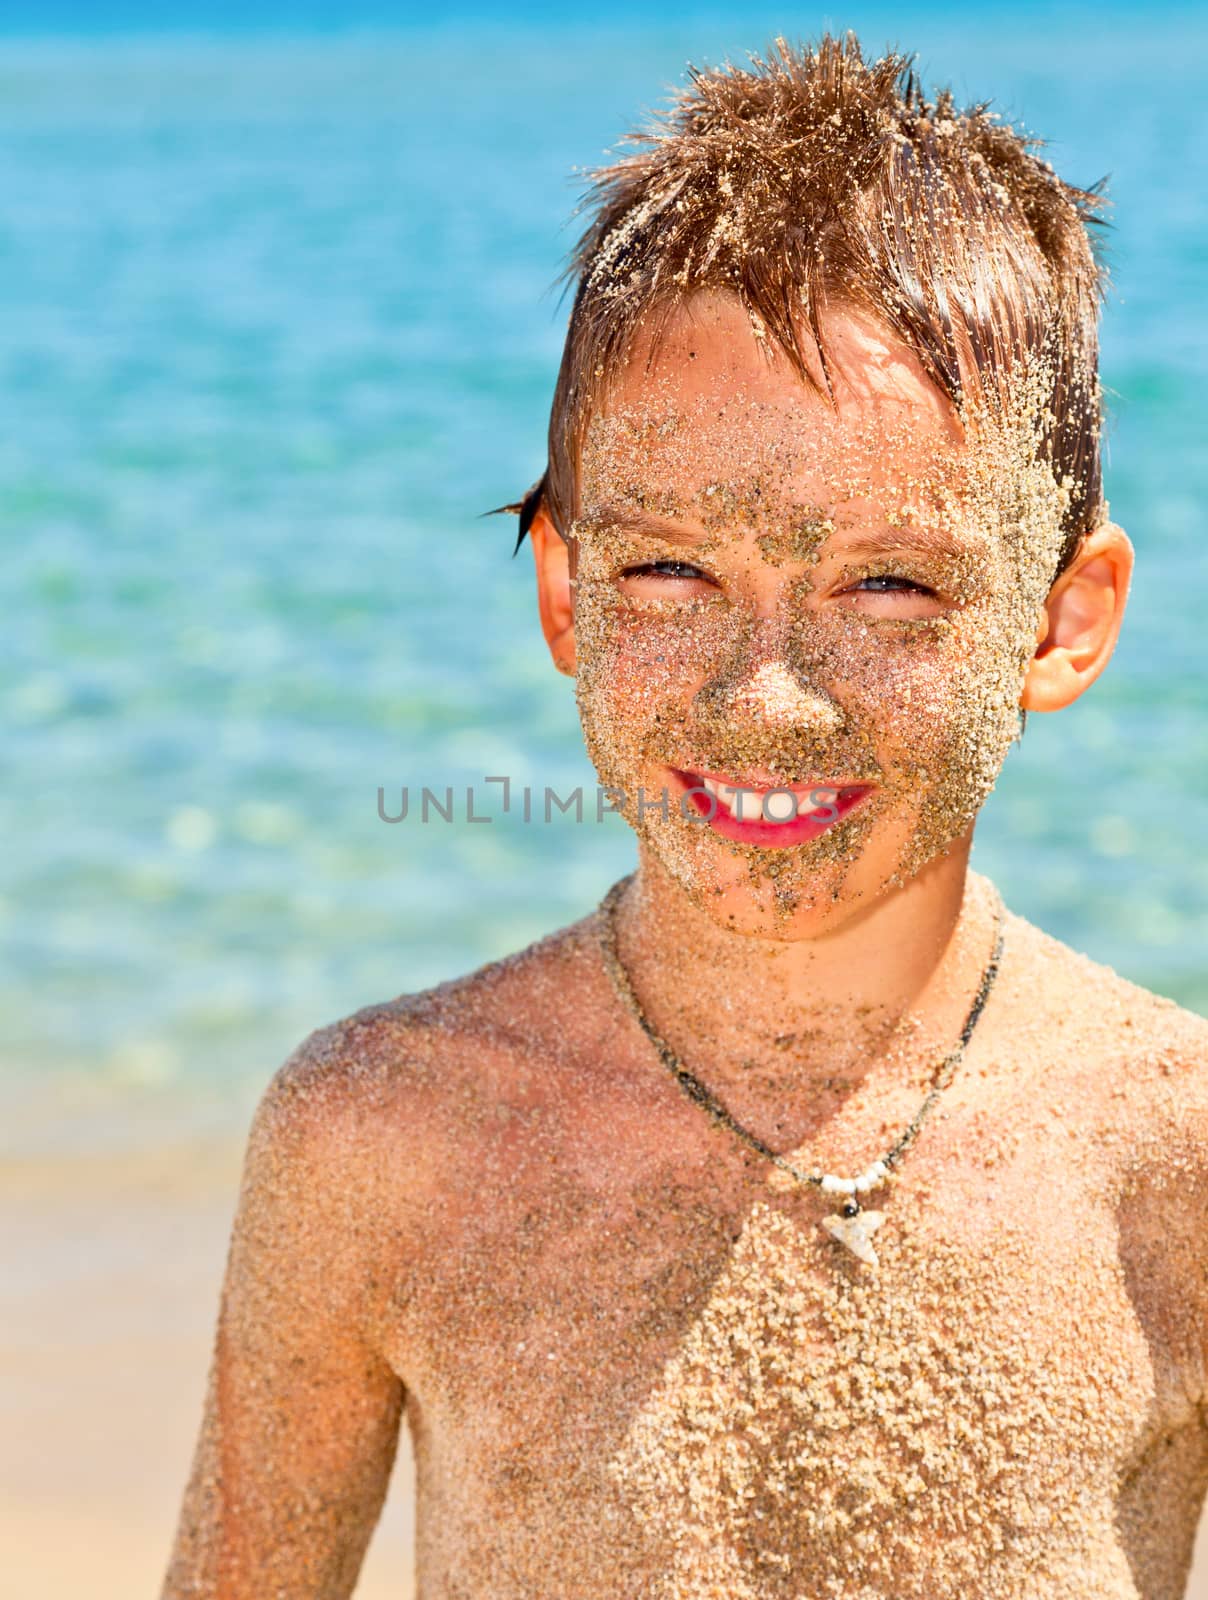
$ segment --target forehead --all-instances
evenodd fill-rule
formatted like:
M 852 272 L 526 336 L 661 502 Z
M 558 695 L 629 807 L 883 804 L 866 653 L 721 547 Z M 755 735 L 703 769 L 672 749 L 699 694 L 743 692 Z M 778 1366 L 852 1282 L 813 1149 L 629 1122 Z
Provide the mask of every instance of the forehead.
M 667 516 L 697 514 L 714 499 L 752 514 L 806 504 L 834 510 L 884 498 L 886 492 L 936 491 L 960 477 L 963 452 L 961 428 L 950 401 L 926 375 L 916 355 L 869 315 L 850 309 L 833 309 L 823 322 L 834 402 L 810 387 L 733 295 L 698 295 L 673 314 L 657 343 L 640 331 L 618 376 L 584 431 L 580 472 L 581 511 L 590 518 L 593 502 L 631 500 Z M 814 351 L 807 356 L 812 375 L 821 387 L 823 370 Z

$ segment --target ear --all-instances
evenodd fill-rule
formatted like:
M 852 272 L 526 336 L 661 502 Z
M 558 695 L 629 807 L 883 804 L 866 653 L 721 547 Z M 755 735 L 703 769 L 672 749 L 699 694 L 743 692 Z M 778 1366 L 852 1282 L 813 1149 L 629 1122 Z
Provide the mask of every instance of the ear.
M 1070 565 L 1055 582 L 1044 605 L 1037 633 L 1038 649 L 1027 670 L 1019 705 L 1027 711 L 1055 711 L 1075 701 L 1103 671 L 1115 648 L 1123 618 L 1134 561 L 1134 550 L 1126 534 L 1117 526 L 1107 522 L 1087 535 Z
M 537 511 L 528 530 L 535 561 L 539 612 L 542 629 L 556 667 L 561 673 L 574 677 L 576 669 L 576 655 L 574 629 L 574 550 L 560 535 L 543 507 Z

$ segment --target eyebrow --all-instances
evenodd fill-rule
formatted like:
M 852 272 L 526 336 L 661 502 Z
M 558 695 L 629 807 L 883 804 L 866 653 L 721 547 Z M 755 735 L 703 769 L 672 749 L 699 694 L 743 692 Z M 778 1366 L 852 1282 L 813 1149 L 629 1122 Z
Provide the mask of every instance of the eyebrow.
M 940 530 L 921 525 L 910 529 L 870 528 L 857 531 L 846 537 L 841 535 L 839 544 L 830 546 L 829 553 L 840 556 L 889 554 L 901 549 L 912 549 L 936 555 L 959 555 L 962 547 Z M 717 543 L 716 533 L 691 527 L 643 510 L 606 503 L 587 521 L 624 530 L 638 536 L 686 547 L 703 547 Z
M 717 542 L 717 535 L 702 529 L 695 529 L 641 509 L 607 503 L 600 506 L 592 517 L 585 519 L 589 523 L 617 528 L 641 537 L 689 547 L 703 547 Z
M 912 549 L 932 554 L 957 556 L 962 553 L 963 547 L 944 532 L 924 525 L 910 529 L 866 529 L 855 533 L 836 548 L 834 553 L 839 555 L 862 554 L 870 555 L 887 554 L 903 549 Z

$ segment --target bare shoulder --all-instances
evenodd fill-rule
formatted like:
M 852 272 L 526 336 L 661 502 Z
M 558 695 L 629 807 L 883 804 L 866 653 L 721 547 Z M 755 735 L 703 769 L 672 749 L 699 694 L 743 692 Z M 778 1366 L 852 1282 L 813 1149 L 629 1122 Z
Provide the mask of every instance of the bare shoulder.
M 477 1126 L 497 1113 L 498 1106 L 537 1092 L 552 1077 L 547 1068 L 590 1056 L 597 1030 L 591 1018 L 601 992 L 593 913 L 519 950 L 443 983 L 367 1006 L 311 1032 L 276 1072 L 257 1111 L 257 1122 L 277 1129 L 347 1177 L 352 1169 L 405 1172 L 412 1192 L 431 1194 L 454 1149 L 461 1157 Z
M 1005 926 L 1004 978 L 1009 973 L 1010 1028 L 1020 1047 L 1048 1065 L 1087 1111 L 1094 1103 L 1111 1103 L 1116 1122 L 1125 1109 L 1135 1113 L 1172 1106 L 1172 1094 L 1189 1111 L 1202 1104 L 1208 1133 L 1208 1019 L 1136 983 L 1010 911 Z

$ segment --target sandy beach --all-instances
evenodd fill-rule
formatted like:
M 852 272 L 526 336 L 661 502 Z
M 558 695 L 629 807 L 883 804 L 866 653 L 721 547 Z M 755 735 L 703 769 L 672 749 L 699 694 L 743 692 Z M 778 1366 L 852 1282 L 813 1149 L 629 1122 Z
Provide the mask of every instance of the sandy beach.
M 200 1415 L 214 1321 L 238 1181 L 241 1141 L 167 1145 L 152 1154 L 8 1162 L 0 1180 L 11 1245 L 0 1336 L 0 1405 L 4 1441 L 0 1461 L 0 1556 L 12 1600 L 130 1600 L 159 1594 Z M 408 1600 L 412 1593 L 412 1463 L 404 1428 L 390 1494 L 356 1591 L 370 1600 Z
M 12 1242 L 0 1341 L 0 1392 L 4 1445 L 0 1461 L 0 1538 L 8 1594 L 23 1600 L 131 1600 L 158 1595 L 199 1419 L 214 1319 L 238 1182 L 243 1141 L 229 1136 L 163 1143 L 155 1152 L 10 1160 L 0 1174 L 0 1197 L 9 1216 Z M 367 1600 L 410 1600 L 412 1593 L 413 1471 L 405 1428 L 391 1489 L 356 1592 Z M 1208 1600 L 1208 1534 L 1203 1525 L 1188 1600 Z

